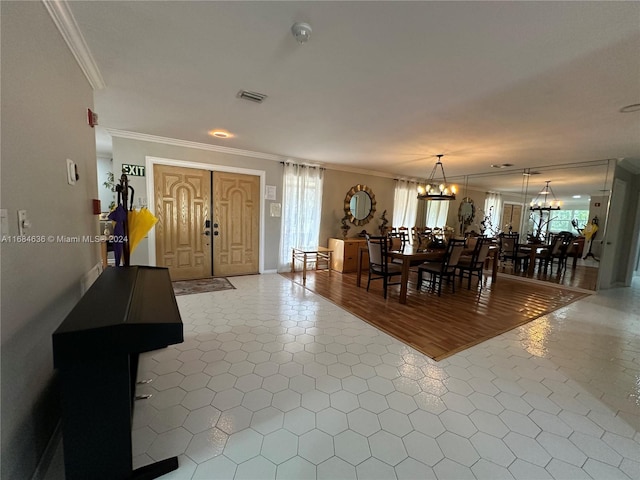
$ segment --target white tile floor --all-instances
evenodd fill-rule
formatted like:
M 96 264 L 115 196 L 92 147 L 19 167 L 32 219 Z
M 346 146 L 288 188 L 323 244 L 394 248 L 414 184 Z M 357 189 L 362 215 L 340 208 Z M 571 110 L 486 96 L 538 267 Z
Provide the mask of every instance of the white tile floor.
M 133 429 L 134 467 L 179 454 L 180 469 L 162 478 L 171 479 L 501 479 L 639 479 L 640 471 L 640 277 L 632 287 L 599 293 L 437 363 L 321 298 L 275 274 L 230 278 L 237 290 L 177 297 L 185 328 L 185 343 L 141 356 L 139 378 L 153 378 L 152 383 L 139 388 L 139 393 L 152 393 L 151 399 L 137 402 Z

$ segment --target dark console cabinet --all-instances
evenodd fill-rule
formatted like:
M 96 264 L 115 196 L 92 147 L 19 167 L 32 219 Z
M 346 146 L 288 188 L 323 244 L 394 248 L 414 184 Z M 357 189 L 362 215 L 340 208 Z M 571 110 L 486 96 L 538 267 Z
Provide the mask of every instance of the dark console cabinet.
M 138 355 L 143 352 L 160 349 L 183 341 L 183 327 L 168 272 L 165 268 L 135 266 L 107 268 L 81 299 L 52 336 L 54 364 L 59 373 L 62 401 L 62 427 L 66 478 L 70 480 L 103 479 L 114 480 L 136 478 L 153 479 L 179 467 L 176 456 L 136 470 L 132 468 L 131 424 L 133 411 Z

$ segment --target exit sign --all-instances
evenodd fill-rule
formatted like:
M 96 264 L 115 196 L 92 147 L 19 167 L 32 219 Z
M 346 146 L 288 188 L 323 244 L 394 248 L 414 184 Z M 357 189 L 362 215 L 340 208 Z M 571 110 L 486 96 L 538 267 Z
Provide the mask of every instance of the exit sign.
M 141 177 L 145 176 L 145 167 L 140 165 L 136 165 L 124 164 L 122 166 L 122 172 L 127 175 L 132 176 L 141 176 Z

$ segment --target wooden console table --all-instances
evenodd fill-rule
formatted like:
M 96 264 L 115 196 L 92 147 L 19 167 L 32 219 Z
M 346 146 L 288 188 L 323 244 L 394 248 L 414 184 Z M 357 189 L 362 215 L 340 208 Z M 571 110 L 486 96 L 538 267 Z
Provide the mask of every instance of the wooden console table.
M 296 260 L 303 262 L 303 285 L 306 285 L 306 275 L 308 262 L 312 261 L 316 263 L 315 269 L 318 270 L 319 262 L 326 262 L 329 276 L 331 272 L 332 250 L 325 247 L 318 247 L 309 249 L 293 247 L 292 252 L 292 259 L 291 272 L 294 273 L 295 269 Z

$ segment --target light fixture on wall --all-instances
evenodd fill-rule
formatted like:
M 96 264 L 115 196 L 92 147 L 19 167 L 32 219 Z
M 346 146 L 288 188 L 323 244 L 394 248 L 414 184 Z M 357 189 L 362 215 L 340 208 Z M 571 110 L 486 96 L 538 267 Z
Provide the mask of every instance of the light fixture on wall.
M 457 187 L 449 183 L 448 185 L 441 160 L 444 155 L 442 154 L 437 154 L 438 159 L 425 185 L 420 184 L 418 187 L 418 199 L 442 201 L 455 200 L 455 195 L 457 192 Z M 440 170 L 442 178 L 441 181 L 438 176 L 438 167 Z
M 555 210 L 560 210 L 560 201 L 557 200 L 553 191 L 549 185 L 551 181 L 546 181 L 546 184 L 535 199 L 530 203 L 530 211 L 537 211 L 539 212 Z

